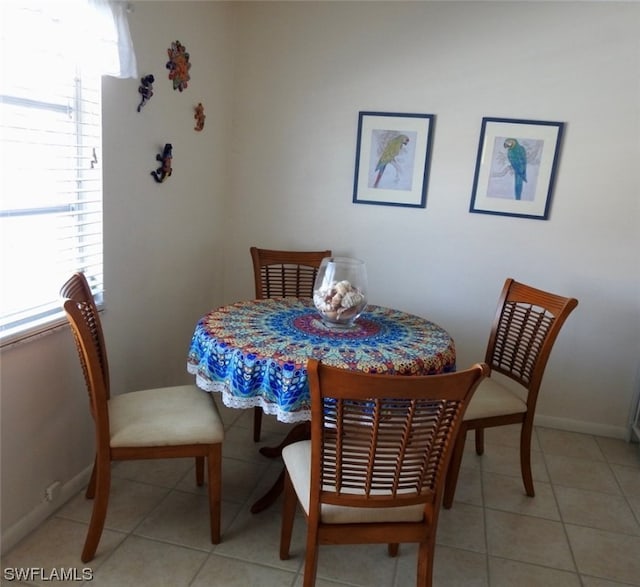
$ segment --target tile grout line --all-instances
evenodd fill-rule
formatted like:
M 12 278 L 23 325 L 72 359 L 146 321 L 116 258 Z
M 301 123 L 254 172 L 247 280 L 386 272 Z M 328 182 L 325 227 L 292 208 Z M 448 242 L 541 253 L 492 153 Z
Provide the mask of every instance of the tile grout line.
M 613 465 L 627 469 L 633 470 L 636 468 L 619 463 L 613 463 L 602 449 L 597 437 L 593 437 L 603 455 L 609 469 L 619 489 L 621 495 L 640 529 L 640 510 L 637 515 L 629 499 L 629 497 L 626 493 L 615 471 L 612 466 Z M 635 536 L 640 536 L 640 533 Z
M 563 532 L 570 552 L 576 575 L 581 586 L 584 587 L 584 581 L 577 562 L 573 546 L 572 546 L 560 504 L 556 493 L 555 486 L 550 473 L 547 461 L 547 455 L 538 436 L 538 430 L 534 427 L 537 442 L 541 449 L 542 459 L 549 482 L 550 487 L 558 513 L 559 518 L 562 525 Z
M 484 460 L 480 458 L 480 471 L 479 475 L 480 479 L 480 484 L 481 498 L 483 517 L 484 534 L 485 548 L 485 568 L 488 587 L 491 587 L 491 577 L 489 545 L 489 537 L 487 513 L 487 509 L 485 499 L 484 467 Z

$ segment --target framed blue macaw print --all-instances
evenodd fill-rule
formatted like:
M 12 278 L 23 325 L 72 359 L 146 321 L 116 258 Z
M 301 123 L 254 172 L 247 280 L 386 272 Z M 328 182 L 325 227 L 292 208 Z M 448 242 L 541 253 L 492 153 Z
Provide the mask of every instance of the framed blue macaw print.
M 434 114 L 409 114 L 360 111 L 358 125 L 353 198 L 353 203 L 425 208 L 433 127 Z
M 470 208 L 470 212 L 547 220 L 549 215 L 551 200 L 557 168 L 564 123 L 557 122 L 495 118 L 484 117 L 482 122 Z

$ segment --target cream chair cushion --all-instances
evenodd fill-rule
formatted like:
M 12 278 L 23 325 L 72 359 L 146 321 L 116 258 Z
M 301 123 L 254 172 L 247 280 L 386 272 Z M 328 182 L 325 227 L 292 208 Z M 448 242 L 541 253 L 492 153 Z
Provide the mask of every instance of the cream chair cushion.
M 424 513 L 424 505 L 405 506 L 392 508 L 349 507 L 321 504 L 321 521 L 325 523 L 340 524 L 378 522 L 413 522 L 422 520 Z M 281 453 L 298 498 L 306 513 L 309 514 L 311 463 L 311 441 L 302 441 L 286 446 Z
M 489 377 L 483 380 L 478 387 L 473 395 L 464 415 L 464 420 L 472 420 L 489 417 L 518 413 L 523 413 L 527 411 L 526 402 L 515 393 L 493 379 Z
M 223 424 L 216 405 L 210 394 L 192 385 L 137 391 L 114 396 L 108 401 L 111 437 L 110 447 L 154 446 L 221 443 L 224 437 Z

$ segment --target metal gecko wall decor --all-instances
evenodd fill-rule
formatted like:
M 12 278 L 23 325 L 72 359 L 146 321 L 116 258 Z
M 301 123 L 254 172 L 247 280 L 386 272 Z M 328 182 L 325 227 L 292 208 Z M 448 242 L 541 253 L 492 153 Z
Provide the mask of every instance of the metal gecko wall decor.
M 142 107 L 150 100 L 153 95 L 153 84 L 155 80 L 154 76 L 151 74 L 141 77 L 141 82 L 138 91 L 141 96 L 141 100 L 137 108 L 137 112 L 141 112 Z
M 196 121 L 196 125 L 193 129 L 199 132 L 203 130 L 206 116 L 204 113 L 204 108 L 202 103 L 198 103 L 194 110 L 195 110 L 194 118 Z
M 169 177 L 172 175 L 172 160 L 173 156 L 172 151 L 172 144 L 168 143 L 164 145 L 162 153 L 156 155 L 156 160 L 162 163 L 156 170 L 150 172 L 151 175 L 157 183 L 162 183 Z

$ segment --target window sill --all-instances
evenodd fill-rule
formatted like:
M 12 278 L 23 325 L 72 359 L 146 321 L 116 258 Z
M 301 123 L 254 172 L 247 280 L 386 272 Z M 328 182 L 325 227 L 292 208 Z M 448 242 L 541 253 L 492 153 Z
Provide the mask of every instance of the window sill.
M 68 326 L 68 321 L 65 312 L 61 311 L 41 319 L 33 321 L 28 324 L 9 329 L 0 333 L 0 349 L 2 350 L 28 343 L 60 330 Z M 101 314 L 104 308 L 98 304 L 98 310 Z
M 10 329 L 0 333 L 0 349 L 4 349 L 20 345 L 38 339 L 62 328 L 68 324 L 67 320 L 63 312 L 60 312 L 29 324 Z

